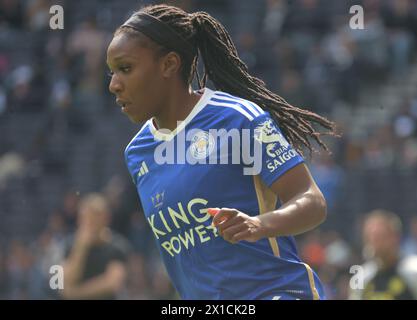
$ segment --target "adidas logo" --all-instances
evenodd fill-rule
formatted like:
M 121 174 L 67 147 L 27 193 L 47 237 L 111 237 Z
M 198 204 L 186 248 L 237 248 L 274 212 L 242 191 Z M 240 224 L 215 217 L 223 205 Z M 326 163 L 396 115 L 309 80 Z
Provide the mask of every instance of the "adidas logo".
M 141 164 L 140 169 L 138 175 L 140 177 L 144 175 L 149 172 L 148 168 L 144 160 Z

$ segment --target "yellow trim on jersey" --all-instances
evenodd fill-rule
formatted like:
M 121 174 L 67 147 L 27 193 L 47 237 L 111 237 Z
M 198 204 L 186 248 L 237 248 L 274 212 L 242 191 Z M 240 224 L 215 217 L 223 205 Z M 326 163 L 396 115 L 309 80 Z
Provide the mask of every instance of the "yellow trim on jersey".
M 306 267 L 308 275 L 310 287 L 313 295 L 313 300 L 319 300 L 319 295 L 317 290 L 315 286 L 314 276 L 311 268 L 308 264 L 304 263 L 302 264 Z
M 277 197 L 273 191 L 264 184 L 259 175 L 254 175 L 253 177 L 260 213 L 261 214 L 275 210 L 275 208 L 277 201 Z M 280 257 L 280 252 L 278 244 L 276 237 L 270 237 L 268 239 L 272 249 L 274 256 Z

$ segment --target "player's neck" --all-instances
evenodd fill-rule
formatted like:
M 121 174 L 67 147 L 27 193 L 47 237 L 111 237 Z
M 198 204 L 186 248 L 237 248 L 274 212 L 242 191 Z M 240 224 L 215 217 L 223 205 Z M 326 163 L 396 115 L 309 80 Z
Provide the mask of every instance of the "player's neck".
M 189 115 L 191 111 L 200 99 L 201 95 L 194 92 L 191 87 L 185 88 L 182 85 L 181 87 L 173 88 L 172 89 L 166 102 L 163 108 L 163 112 L 154 117 L 154 123 L 156 128 L 159 129 L 163 128 L 168 129 L 172 131 L 177 127 L 178 121 L 182 121 Z

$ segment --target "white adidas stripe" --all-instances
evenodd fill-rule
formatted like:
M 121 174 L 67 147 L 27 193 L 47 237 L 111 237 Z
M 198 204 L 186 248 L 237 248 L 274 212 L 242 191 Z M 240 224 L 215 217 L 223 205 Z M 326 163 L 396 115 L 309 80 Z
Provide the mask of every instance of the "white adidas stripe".
M 256 116 L 258 116 L 265 113 L 265 111 L 257 105 L 251 101 L 236 97 L 232 96 L 229 94 L 222 92 L 216 92 L 215 95 L 216 98 L 225 100 L 230 101 L 237 102 L 242 104 L 250 110 Z
M 248 101 L 236 99 L 237 98 L 228 97 L 217 95 L 215 95 L 215 98 L 217 98 L 221 100 L 224 100 L 224 104 L 225 103 L 229 102 L 243 105 L 246 109 L 249 112 L 255 117 L 259 116 L 261 113 L 257 109 L 250 105 Z
M 255 118 L 251 115 L 240 106 L 239 105 L 223 103 L 212 101 L 210 101 L 209 104 L 211 105 L 225 107 L 231 108 L 236 110 L 242 114 L 246 117 L 251 121 Z
M 240 107 L 248 113 L 255 118 L 259 116 L 260 114 L 260 113 L 250 106 L 242 101 L 239 101 L 226 98 L 227 99 L 222 99 L 225 97 L 221 97 L 222 102 L 216 101 L 212 101 L 216 103 L 221 103 L 235 105 Z

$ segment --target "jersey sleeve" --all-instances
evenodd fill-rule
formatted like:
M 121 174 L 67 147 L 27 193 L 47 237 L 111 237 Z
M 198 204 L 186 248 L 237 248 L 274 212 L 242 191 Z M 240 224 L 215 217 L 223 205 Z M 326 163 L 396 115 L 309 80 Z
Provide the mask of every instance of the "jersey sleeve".
M 253 162 L 251 165 L 252 167 L 250 171 L 252 175 L 258 174 L 266 185 L 269 187 L 280 177 L 286 172 L 305 160 L 289 143 L 274 120 L 267 111 L 251 121 L 249 123 L 250 142 Z

